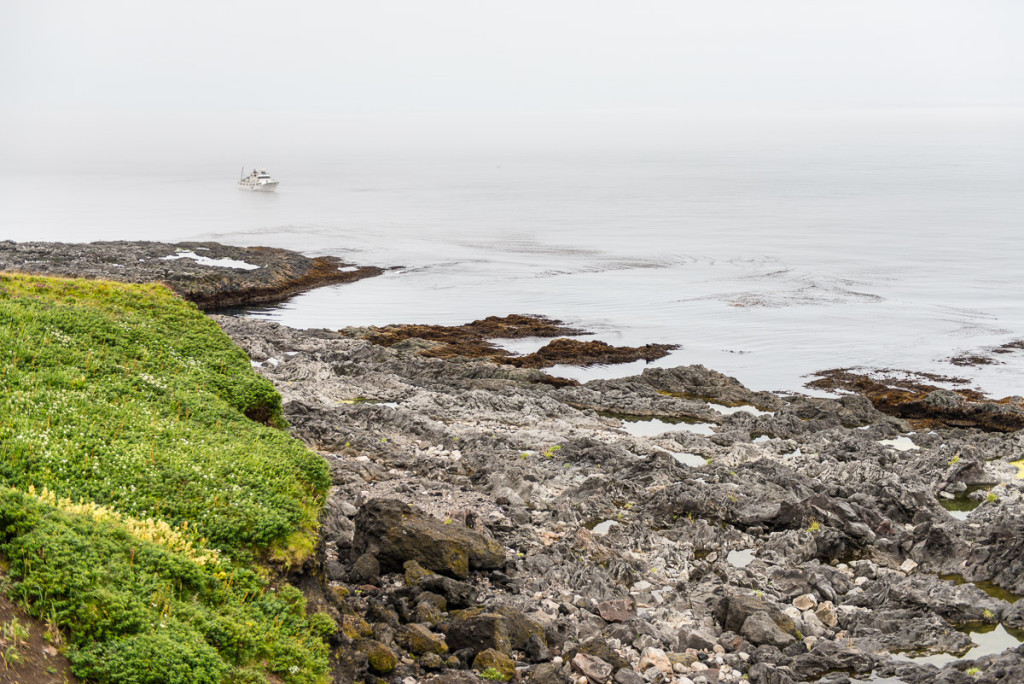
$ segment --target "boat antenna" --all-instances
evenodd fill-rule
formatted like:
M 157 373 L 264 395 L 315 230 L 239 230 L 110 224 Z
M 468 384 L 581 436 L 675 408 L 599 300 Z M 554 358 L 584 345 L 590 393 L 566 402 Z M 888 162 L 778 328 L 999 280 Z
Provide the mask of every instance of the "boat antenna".
M 240 180 L 243 180 L 244 178 L 244 164 L 240 173 Z

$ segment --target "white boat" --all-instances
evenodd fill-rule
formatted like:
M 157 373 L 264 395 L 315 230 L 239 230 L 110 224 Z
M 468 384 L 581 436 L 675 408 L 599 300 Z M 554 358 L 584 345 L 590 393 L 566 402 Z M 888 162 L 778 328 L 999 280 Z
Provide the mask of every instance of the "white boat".
M 239 189 L 244 190 L 262 192 L 271 192 L 275 191 L 279 182 L 271 177 L 265 169 L 253 169 L 249 175 L 245 176 L 243 166 L 242 171 L 242 175 L 238 183 Z

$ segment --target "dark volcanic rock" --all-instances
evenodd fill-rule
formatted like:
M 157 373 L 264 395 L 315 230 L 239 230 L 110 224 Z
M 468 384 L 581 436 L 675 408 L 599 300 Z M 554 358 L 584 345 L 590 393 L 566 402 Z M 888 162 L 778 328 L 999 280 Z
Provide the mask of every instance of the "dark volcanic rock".
M 469 648 L 474 655 L 486 649 L 492 649 L 507 654 L 512 653 L 512 644 L 509 634 L 509 623 L 504 617 L 496 613 L 481 612 L 464 615 L 455 613 L 449 622 L 444 625 L 447 643 L 454 652 Z
M 461 578 L 467 577 L 470 569 L 499 569 L 505 567 L 505 553 L 501 545 L 492 539 L 450 521 L 446 524 L 407 504 L 394 500 L 375 499 L 364 504 L 355 517 L 355 529 L 354 548 L 374 554 L 385 571 L 401 571 L 406 561 L 415 560 L 427 569 Z
M 160 282 L 206 311 L 278 301 L 300 292 L 326 285 L 352 282 L 383 273 L 383 269 L 375 267 L 356 267 L 333 257 L 310 258 L 288 250 L 263 247 L 232 247 L 213 242 L 184 242 L 175 244 L 137 241 L 97 242 L 86 244 L 0 241 L 0 270 L 52 276 L 98 278 L 131 283 Z M 231 262 L 242 262 L 259 268 L 239 267 Z M 181 254 L 195 254 L 204 262 Z M 218 260 L 230 260 L 221 265 Z
M 590 341 L 579 341 L 566 338 L 559 338 L 547 344 L 536 352 L 522 356 L 505 358 L 504 362 L 518 367 L 531 368 L 545 368 L 561 364 L 586 366 L 600 364 L 616 364 L 642 360 L 650 362 L 668 355 L 672 350 L 677 349 L 679 345 L 663 344 L 648 344 L 641 347 L 616 347 L 598 340 Z
M 422 340 L 432 343 L 421 352 L 424 356 L 438 358 L 466 357 L 471 358 L 499 358 L 510 356 L 509 352 L 488 341 L 492 339 L 517 339 L 525 337 L 548 337 L 583 334 L 585 331 L 564 326 L 561 321 L 549 319 L 544 317 L 512 314 L 502 317 L 492 316 L 466 324 L 454 326 L 408 324 L 363 328 L 348 328 L 339 332 L 345 336 L 366 339 L 375 344 L 390 347 L 411 340 Z
M 585 331 L 564 326 L 560 321 L 539 316 L 513 315 L 502 317 L 491 317 L 456 326 L 428 325 L 393 325 L 384 327 L 350 328 L 340 331 L 344 336 L 365 339 L 376 344 L 389 347 L 412 341 L 423 341 L 426 346 L 418 351 L 423 356 L 435 358 L 484 358 L 522 368 L 544 368 L 560 364 L 585 366 L 597 364 L 615 364 L 641 360 L 652 361 L 665 356 L 678 346 L 669 344 L 650 344 L 639 347 L 616 347 L 600 341 L 579 341 L 561 337 L 550 342 L 534 353 L 518 356 L 494 344 L 491 339 L 516 339 L 524 337 L 548 337 L 585 334 Z
M 379 582 L 380 566 L 376 558 L 370 553 L 365 553 L 358 557 L 348 575 L 350 581 L 359 584 L 376 584 Z
M 912 421 L 923 427 L 975 427 L 992 431 L 1011 432 L 1024 428 L 1024 398 L 1015 396 L 993 401 L 975 390 L 948 390 L 927 383 L 892 377 L 876 378 L 842 369 L 818 372 L 820 378 L 808 384 L 812 388 L 856 392 L 866 397 L 882 412 Z M 939 378 L 944 381 L 959 381 L 959 378 Z

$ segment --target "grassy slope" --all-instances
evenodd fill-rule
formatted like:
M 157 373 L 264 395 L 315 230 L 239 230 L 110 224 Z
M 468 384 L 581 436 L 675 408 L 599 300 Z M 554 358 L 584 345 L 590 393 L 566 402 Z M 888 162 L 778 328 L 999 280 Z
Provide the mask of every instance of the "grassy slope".
M 318 681 L 326 674 L 326 649 L 320 636 L 332 628 L 325 616 L 306 616 L 300 593 L 288 587 L 276 592 L 268 588 L 263 571 L 245 568 L 254 559 L 268 554 L 294 558 L 310 547 L 328 479 L 324 462 L 283 432 L 251 420 L 281 426 L 280 399 L 270 384 L 253 372 L 245 355 L 207 318 L 160 286 L 0 275 L 0 543 L 18 594 L 35 613 L 69 631 L 69 656 L 78 675 L 99 681 L 263 681 L 265 671 L 289 681 Z

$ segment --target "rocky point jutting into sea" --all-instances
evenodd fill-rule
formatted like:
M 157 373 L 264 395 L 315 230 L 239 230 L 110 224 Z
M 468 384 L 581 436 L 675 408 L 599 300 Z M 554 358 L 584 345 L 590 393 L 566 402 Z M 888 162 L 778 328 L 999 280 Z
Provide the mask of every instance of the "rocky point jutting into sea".
M 596 347 L 567 339 L 578 332 L 537 316 L 496 317 L 457 328 L 398 325 L 383 329 L 301 330 L 243 316 L 213 316 L 280 392 L 292 433 L 327 460 L 334 483 L 322 515 L 318 553 L 290 579 L 343 626 L 331 647 L 336 681 L 465 682 L 513 677 L 529 682 L 765 682 L 845 682 L 860 679 L 911 683 L 1024 682 L 1024 547 L 1023 448 L 1018 397 L 994 402 L 933 387 L 906 391 L 915 409 L 902 413 L 894 391 L 864 391 L 851 379 L 833 399 L 750 390 L 735 379 L 700 366 L 649 368 L 635 377 L 577 383 L 545 374 L 549 362 L 604 363 L 622 358 L 657 358 L 666 345 L 631 348 Z M 0 269 L 147 279 L 167 277 L 137 268 L 138 243 L 119 243 L 102 257 L 118 264 L 100 272 L 73 262 L 49 264 L 45 245 L 32 245 L 34 260 L 11 261 L 27 247 L 0 242 Z M 256 270 L 204 264 L 191 258 L 165 261 L 188 266 L 204 284 L 197 299 L 218 302 L 218 287 L 266 287 Z M 485 340 L 528 334 L 560 338 L 528 361 L 501 354 Z M 205 244 L 176 247 L 257 265 L 255 252 Z M 169 284 L 186 297 L 197 290 L 186 275 Z M 941 416 L 920 414 L 921 406 L 941 407 Z

